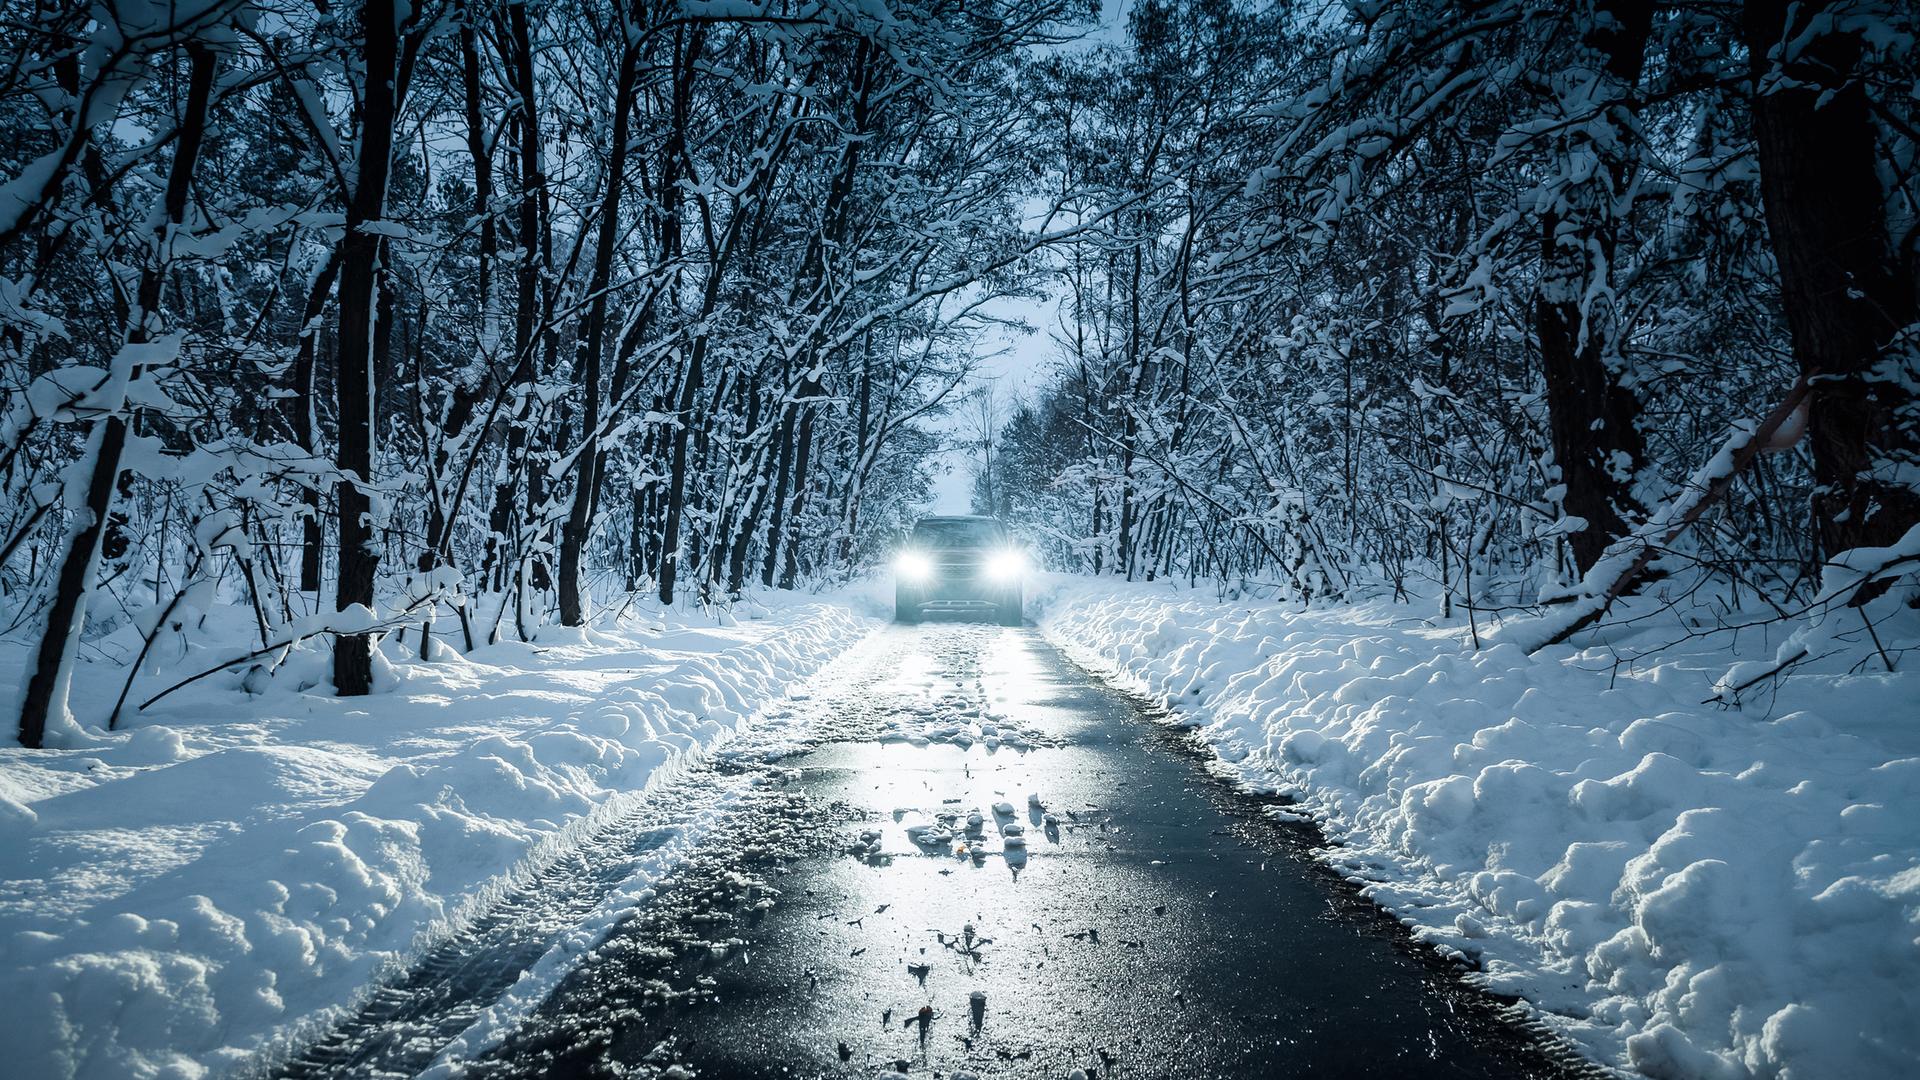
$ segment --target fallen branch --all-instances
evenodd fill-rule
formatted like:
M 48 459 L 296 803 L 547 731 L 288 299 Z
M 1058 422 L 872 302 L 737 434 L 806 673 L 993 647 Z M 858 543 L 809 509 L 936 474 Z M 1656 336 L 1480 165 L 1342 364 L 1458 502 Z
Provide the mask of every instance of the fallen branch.
M 1671 544 L 1731 488 L 1733 480 L 1762 452 L 1780 448 L 1775 438 L 1801 415 L 1800 410 L 1809 392 L 1809 375 L 1802 374 L 1777 406 L 1756 427 L 1737 427 L 1716 453 L 1650 520 L 1626 536 L 1614 541 L 1583 577 L 1578 587 L 1550 614 L 1502 627 L 1493 636 L 1496 641 L 1519 644 L 1528 654 L 1562 642 L 1599 619 L 1614 601 L 1635 586 L 1661 549 Z
M 1783 657 L 1766 666 L 1762 671 L 1735 684 L 1718 689 L 1714 695 L 1703 700 L 1701 704 L 1737 704 L 1741 693 L 1762 682 L 1785 673 L 1788 669 L 1806 660 L 1811 654 L 1810 649 L 1801 646 L 1789 652 Z
M 198 681 L 273 652 L 288 649 L 306 639 L 330 633 L 343 634 L 362 634 L 383 633 L 405 625 L 407 616 L 425 602 L 439 594 L 431 594 L 412 603 L 383 622 L 378 621 L 350 626 L 335 626 L 322 624 L 298 631 L 283 640 L 266 645 L 198 673 L 170 686 L 141 703 L 136 711 L 142 711 L 165 697 Z
M 1807 620 L 1780 646 L 1773 661 L 1763 664 L 1749 662 L 1734 665 L 1716 683 L 1714 696 L 1706 701 L 1737 705 L 1741 693 L 1760 683 L 1775 678 L 1812 657 L 1815 651 L 1843 631 L 1832 620 L 1848 608 L 1859 611 L 1866 632 L 1888 672 L 1894 671 L 1894 660 L 1880 640 L 1867 605 L 1885 594 L 1886 587 L 1920 563 L 1920 525 L 1915 525 L 1896 544 L 1882 548 L 1860 548 L 1841 553 L 1828 563 L 1822 592 L 1796 616 Z
M 192 587 L 196 584 L 204 558 L 202 553 L 196 559 L 189 571 L 186 584 L 178 588 L 152 627 L 144 636 L 141 648 L 129 669 L 128 676 L 107 719 L 106 727 L 108 731 L 116 730 L 119 717 L 141 668 L 163 629 L 168 623 Z

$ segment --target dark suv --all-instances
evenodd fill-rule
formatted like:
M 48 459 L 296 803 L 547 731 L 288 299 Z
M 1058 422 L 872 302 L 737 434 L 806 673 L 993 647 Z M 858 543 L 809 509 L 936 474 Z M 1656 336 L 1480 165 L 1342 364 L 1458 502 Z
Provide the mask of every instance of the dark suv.
M 923 613 L 933 611 L 992 611 L 1002 625 L 1021 626 L 1026 559 L 999 520 L 983 516 L 945 516 L 921 518 L 895 560 L 897 622 L 918 623 Z

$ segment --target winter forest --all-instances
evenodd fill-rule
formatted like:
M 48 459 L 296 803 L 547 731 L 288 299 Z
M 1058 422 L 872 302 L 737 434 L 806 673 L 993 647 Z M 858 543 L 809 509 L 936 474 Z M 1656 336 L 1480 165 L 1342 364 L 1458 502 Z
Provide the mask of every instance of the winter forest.
M 0 569 L 0 926 L 25 934 L 49 898 L 124 857 L 141 885 L 76 901 L 72 926 L 20 953 L 0 1000 L 50 1033 L 28 1076 L 229 1074 L 298 1051 L 378 983 L 618 804 L 721 745 L 877 626 L 893 560 L 951 472 L 1024 552 L 1037 631 L 1179 712 L 1253 788 L 1299 801 L 1341 858 L 1372 850 L 1388 910 L 1433 909 L 1411 936 L 1532 1007 L 1584 1056 L 1636 1076 L 1891 1076 L 1920 1058 L 1911 1030 L 1920 831 L 1874 818 L 1918 818 L 1920 599 L 1920 12 L 1902 0 L 372 0 L 12 0 L 0 29 Z M 335 931 L 346 887 L 304 917 L 293 901 L 238 900 L 246 949 L 154 944 L 152 927 L 180 896 L 237 911 L 197 867 L 303 852 L 319 823 L 378 886 Z M 294 745 L 333 758 L 230 765 L 218 787 L 262 807 L 116 848 L 60 814 L 76 790 Z M 1425 774 L 1422 735 L 1379 710 L 1477 678 L 1496 688 Z M 1803 845 L 1751 870 L 1683 825 L 1709 807 L 1774 822 Z M 1598 705 L 1567 733 L 1469 765 L 1459 754 L 1530 721 L 1524 686 Z M 1558 824 L 1516 839 L 1473 814 L 1527 815 L 1482 791 L 1501 760 L 1530 762 Z M 910 745 L 1047 746 L 1010 708 L 994 728 L 981 712 L 911 730 Z M 1701 926 L 1747 920 L 1761 881 L 1790 904 L 1852 906 L 1755 933 L 1755 960 Z M 1823 956 L 1896 955 L 1866 985 L 1785 950 L 1807 924 L 1864 927 Z M 1830 816 L 1790 780 L 1736 803 L 1804 744 L 1833 754 Z M 1715 859 L 1733 876 L 1683 934 L 1652 897 L 1695 885 Z M 1365 647 L 1301 676 L 1303 633 L 1332 656 L 1355 641 L 1397 641 L 1401 683 Z M 553 702 L 492 729 L 483 699 L 540 681 Z M 618 699 L 614 670 L 646 698 L 614 732 L 579 719 Z M 263 959 L 280 922 L 307 927 L 302 961 Z M 96 959 L 118 949 L 194 957 L 197 971 Z M 273 726 L 294 716 L 363 718 L 363 735 Z M 353 840 L 365 821 L 429 822 L 410 839 Z M 108 915 L 138 906 L 144 938 L 103 944 Z M 494 805 L 501 769 L 546 802 Z M 1439 825 L 1442 787 L 1464 776 L 1474 794 Z M 1609 871 L 1564 870 L 1607 844 L 1625 845 Z M 1706 850 L 1668 866 L 1673 828 Z M 1587 730 L 1622 762 L 1598 773 Z M 1592 997 L 1556 1007 L 1554 979 Z
M 14 629 L 39 639 L 18 733 L 31 746 L 63 711 L 70 658 L 91 631 L 133 618 L 155 634 L 222 597 L 250 607 L 262 655 L 327 632 L 338 693 L 366 693 L 375 636 L 416 633 L 423 654 L 571 625 L 639 593 L 719 604 L 747 589 L 844 578 L 875 562 L 928 486 L 929 418 L 958 407 L 996 299 L 1060 292 L 1056 373 L 993 430 L 975 501 L 1033 530 L 1060 569 L 1267 585 L 1307 598 L 1438 580 L 1443 604 L 1498 608 L 1555 598 L 1609 556 L 1670 555 L 1778 608 L 1862 604 L 1920 516 L 1915 318 L 1920 245 L 1911 10 L 1870 4 L 1136 5 L 1125 28 L 1133 49 L 1061 49 L 1092 13 L 1058 6 L 439 4 L 339 9 L 224 3 L 43 6 L 10 23 L 5 97 L 10 180 L 4 189 L 6 582 Z M 1648 567 L 1608 567 L 1604 589 L 1631 588 Z

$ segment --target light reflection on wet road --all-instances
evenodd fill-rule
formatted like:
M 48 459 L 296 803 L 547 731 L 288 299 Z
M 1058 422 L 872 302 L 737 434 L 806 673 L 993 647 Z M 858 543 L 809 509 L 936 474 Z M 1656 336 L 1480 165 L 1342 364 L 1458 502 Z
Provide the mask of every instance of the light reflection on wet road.
M 917 1076 L 1160 1077 L 1559 1077 L 1582 1073 L 1562 1052 L 1503 1022 L 1499 1005 L 1469 989 L 1305 854 L 1310 835 L 1272 820 L 1204 772 L 1181 738 L 1069 663 L 1031 630 L 935 623 L 891 630 L 864 645 L 850 672 L 804 705 L 821 740 L 805 755 L 762 765 L 764 799 L 749 800 L 652 905 L 591 954 L 532 1019 L 469 1073 L 484 1076 L 872 1076 L 900 1069 Z M 951 840 L 916 846 L 909 829 L 944 823 L 960 833 Z M 902 730 L 932 733 L 936 742 L 875 741 Z M 988 748 L 986 739 L 1021 741 L 1035 749 Z

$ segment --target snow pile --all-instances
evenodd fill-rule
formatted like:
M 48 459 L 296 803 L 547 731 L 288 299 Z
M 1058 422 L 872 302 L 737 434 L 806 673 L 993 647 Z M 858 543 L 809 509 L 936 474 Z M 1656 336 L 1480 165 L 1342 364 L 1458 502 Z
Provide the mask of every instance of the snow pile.
M 1012 804 L 1003 801 L 995 803 L 986 814 L 978 808 L 960 809 L 958 805 L 962 800 L 949 800 L 947 805 L 935 810 L 907 807 L 896 808 L 893 815 L 907 841 L 922 855 L 983 858 L 996 852 L 1010 857 L 1023 856 L 1027 846 L 1026 827 L 1017 820 Z M 882 832 L 870 830 L 860 834 L 866 848 L 853 852 L 870 858 L 880 853 L 884 841 Z M 1042 819 L 1037 803 L 1033 803 L 1032 817 L 1038 825 Z
M 882 742 L 905 742 L 920 746 L 941 743 L 967 748 L 979 743 L 989 749 L 1027 750 L 1044 744 L 1044 737 L 1012 720 L 1008 715 L 992 708 L 980 700 L 953 694 L 934 700 L 925 713 L 891 715 L 885 718 L 879 737 Z
M 1473 651 L 1460 627 L 1423 626 L 1405 604 L 1296 612 L 1268 603 L 1219 603 L 1162 587 L 1056 581 L 1040 598 L 1042 629 L 1083 658 L 1166 704 L 1203 736 L 1247 785 L 1293 796 L 1337 844 L 1326 856 L 1429 942 L 1476 962 L 1489 989 L 1528 998 L 1546 1022 L 1606 1061 L 1658 1077 L 1920 1076 L 1920 755 L 1920 678 L 1872 663 L 1862 672 L 1803 669 L 1743 712 L 1702 705 L 1731 661 L 1774 654 L 1762 631 L 1748 631 L 1731 653 L 1724 633 L 1686 647 L 1679 615 L 1661 616 L 1603 646 L 1568 644 L 1530 657 L 1510 644 Z M 1616 668 L 1640 644 L 1652 658 Z
M 996 638 L 1001 631 L 982 627 L 966 637 L 951 639 L 938 660 L 939 669 L 919 672 L 914 689 L 902 688 L 912 696 L 910 704 L 881 713 L 876 738 L 882 742 L 903 742 L 918 746 L 945 744 L 967 749 L 977 744 L 992 752 L 1003 748 L 1021 752 L 1054 744 L 1044 733 L 1010 715 L 1007 710 L 990 697 L 980 658 L 985 643 Z
M 425 665 L 395 647 L 385 656 L 382 693 L 340 700 L 281 677 L 257 697 L 241 692 L 239 673 L 193 686 L 132 721 L 142 726 L 69 750 L 0 752 L 0 1008 L 14 1023 L 10 1071 L 22 1076 L 187 1076 L 233 1070 L 338 1013 L 379 974 L 477 911 L 507 883 L 616 811 L 688 754 L 708 749 L 869 631 L 874 623 L 838 605 L 792 602 L 734 626 L 697 617 L 615 632 L 549 631 L 537 647 L 502 643 L 464 657 L 443 648 Z M 78 671 L 75 705 L 82 716 L 103 712 L 124 673 L 104 662 Z M 16 679 L 22 660 L 18 646 L 0 651 L 0 680 Z

